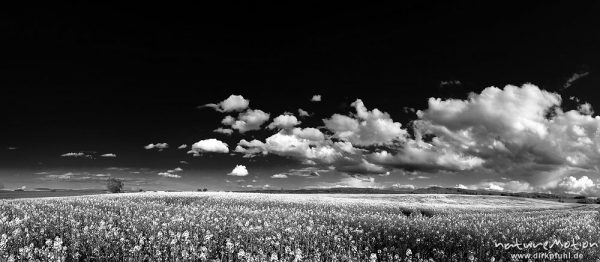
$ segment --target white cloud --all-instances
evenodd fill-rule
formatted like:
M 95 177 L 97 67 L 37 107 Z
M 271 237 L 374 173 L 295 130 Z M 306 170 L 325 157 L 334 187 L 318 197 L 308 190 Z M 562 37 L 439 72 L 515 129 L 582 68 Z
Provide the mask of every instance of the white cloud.
M 413 180 L 415 180 L 420 179 L 418 180 L 425 179 L 431 179 L 431 177 L 427 176 L 420 175 L 416 176 L 410 176 L 408 179 L 412 181 Z
M 494 183 L 490 183 L 485 189 L 485 190 L 496 191 L 504 191 L 504 188 L 503 187 L 499 185 Z
M 210 107 L 220 112 L 225 112 L 242 111 L 247 108 L 248 108 L 249 104 L 249 100 L 245 99 L 243 96 L 239 95 L 231 95 L 226 99 L 222 101 L 217 104 L 207 104 L 203 106 L 206 107 Z
M 535 188 L 531 186 L 528 182 L 522 181 L 513 180 L 508 182 L 496 181 L 483 182 L 473 185 L 467 187 L 461 184 L 459 188 L 471 189 L 476 190 L 489 190 L 493 191 L 516 192 L 530 192 L 535 191 Z
M 297 136 L 299 138 L 304 139 L 315 142 L 320 142 L 325 140 L 325 136 L 324 135 L 319 129 L 309 127 L 307 128 L 294 128 L 292 131 L 293 135 Z
M 167 172 L 159 172 L 158 175 L 161 176 L 169 178 L 181 178 L 181 176 L 179 175 Z
M 582 113 L 582 114 L 589 115 L 593 115 L 594 111 L 591 105 L 592 104 L 587 103 L 583 103 L 578 106 L 578 111 Z
M 416 146 L 424 145 L 430 151 L 455 155 L 447 162 L 454 165 L 454 169 L 463 170 L 475 168 L 483 168 L 494 172 L 507 173 L 515 179 L 523 179 L 536 189 L 550 182 L 547 175 L 564 167 L 573 167 L 593 170 L 600 160 L 600 118 L 574 110 L 564 112 L 561 107 L 562 98 L 559 94 L 547 92 L 531 84 L 526 84 L 521 87 L 508 85 L 503 89 L 488 87 L 479 94 L 472 93 L 467 100 L 430 98 L 428 109 L 418 112 L 419 119 L 414 122 Z M 426 143 L 424 137 L 428 135 L 435 137 Z M 556 176 L 551 179 L 561 179 L 562 176 Z M 402 153 L 408 149 L 399 149 Z
M 306 117 L 311 115 L 306 111 L 300 108 L 298 110 L 298 115 L 301 117 Z
M 414 190 L 415 188 L 415 186 L 410 184 L 393 184 L 392 187 L 400 189 L 407 189 Z
M 561 180 L 565 177 L 591 176 L 600 160 L 600 117 L 594 117 L 592 106 L 588 103 L 580 104 L 580 99 L 572 98 L 578 105 L 576 110 L 564 111 L 562 107 L 562 97 L 558 94 L 542 90 L 530 83 L 519 87 L 509 85 L 503 88 L 489 87 L 478 93 L 472 93 L 465 99 L 450 99 L 430 98 L 425 109 L 416 111 L 417 118 L 409 127 L 415 132 L 408 132 L 387 113 L 376 109 L 368 110 L 361 99 L 357 99 L 352 105 L 354 112 L 347 114 L 334 114 L 323 120 L 325 127 L 296 127 L 299 121 L 288 113 L 278 116 L 269 127 L 280 130 L 263 140 L 240 140 L 234 151 L 248 157 L 270 154 L 291 158 L 315 167 L 328 166 L 337 171 L 351 175 L 387 175 L 393 170 L 451 173 L 474 177 L 469 188 L 490 189 L 507 191 L 568 190 L 567 182 Z M 258 130 L 269 118 L 268 114 L 261 111 L 248 109 L 236 117 L 228 116 L 221 122 L 243 132 L 250 130 Z M 557 187 L 562 181 L 563 187 Z
M 279 173 L 272 176 L 270 177 L 275 178 L 286 178 L 291 176 L 304 177 L 319 177 L 321 172 L 322 173 L 330 172 L 332 170 L 324 169 L 320 169 L 316 167 L 303 167 L 305 168 L 301 168 L 291 169 L 285 172 Z
M 236 167 L 227 175 L 236 176 L 247 176 L 249 173 L 247 169 L 244 165 L 236 165 Z
M 212 131 L 214 132 L 223 134 L 227 135 L 231 135 L 233 132 L 233 130 L 229 128 L 224 128 L 220 127 Z
M 241 153 L 245 155 L 245 157 L 252 157 L 258 153 L 267 154 L 268 152 L 266 148 L 264 143 L 260 141 L 255 139 L 251 141 L 248 141 L 244 139 L 243 139 L 238 142 L 238 144 L 234 151 L 238 153 Z
M 82 157 L 86 156 L 86 154 L 82 152 L 71 152 L 67 153 L 60 155 L 63 157 Z
M 283 132 L 279 132 L 271 136 L 266 139 L 265 147 L 269 153 L 271 153 L 282 156 L 287 156 L 302 159 L 302 160 L 309 159 L 326 163 L 332 163 L 334 160 L 342 155 L 329 145 L 321 145 L 317 144 L 313 141 L 299 137 L 295 135 Z
M 183 169 L 179 167 L 176 168 L 171 170 L 166 171 L 169 173 L 171 173 L 182 172 L 183 170 Z
M 260 126 L 266 122 L 267 122 L 270 117 L 269 114 L 257 109 L 255 110 L 249 109 L 244 112 L 239 114 L 235 121 L 231 121 L 228 117 L 221 122 L 226 125 L 231 125 L 232 128 L 237 130 L 241 133 L 244 133 L 248 131 L 256 130 L 260 130 Z
M 164 149 L 168 148 L 168 144 L 166 143 L 160 143 L 152 144 L 152 143 L 145 146 L 143 147 L 148 150 L 153 149 L 159 149 L 157 150 L 162 151 Z
M 187 144 L 183 144 L 179 146 L 178 149 L 183 149 L 187 148 Z
M 322 99 L 321 95 L 314 95 L 311 99 L 312 102 L 320 102 Z
M 480 158 L 468 155 L 464 155 L 459 152 L 455 152 L 450 149 L 439 148 L 431 144 L 420 141 L 411 141 L 406 142 L 403 148 L 399 149 L 398 153 L 394 154 L 384 150 L 369 155 L 370 160 L 378 164 L 406 170 L 433 171 L 439 170 L 456 171 L 473 169 L 482 165 L 485 161 Z
M 110 153 L 105 153 L 107 154 L 102 154 L 101 157 L 113 158 L 117 157 L 116 154 Z
M 369 175 L 374 174 L 382 176 L 390 175 L 388 169 L 380 165 L 372 163 L 367 160 L 363 158 L 359 158 L 353 159 L 347 157 L 343 159 L 334 163 L 335 166 L 335 170 L 341 172 L 346 173 L 351 175 L 356 174 Z
M 236 119 L 233 117 L 228 115 L 226 116 L 225 116 L 221 122 L 224 125 L 233 125 L 235 123 Z
M 440 85 L 441 87 L 450 86 L 455 86 L 462 85 L 462 82 L 458 80 L 449 80 L 447 81 L 440 81 Z
M 598 195 L 599 190 L 599 186 L 587 176 L 583 176 L 578 179 L 572 176 L 569 176 L 564 178 L 558 183 L 557 188 L 561 191 L 574 194 L 594 195 Z
M 223 153 L 227 153 L 229 152 L 228 145 L 225 143 L 219 140 L 212 138 L 211 139 L 207 139 L 199 141 L 193 144 L 189 153 L 197 153 L 195 154 L 206 152 Z
M 289 129 L 294 127 L 295 126 L 300 124 L 301 122 L 293 115 L 283 114 L 285 115 L 280 115 L 273 119 L 273 122 L 267 126 L 270 129 Z
M 589 75 L 591 73 L 587 72 L 584 72 L 580 73 L 576 72 L 565 82 L 563 86 L 563 90 L 568 88 L 576 81 L 581 78 Z
M 302 164 L 305 165 L 317 165 L 317 163 L 315 161 L 307 159 L 306 159 L 302 161 Z
M 381 186 L 377 184 L 373 178 L 369 178 L 365 179 L 356 177 L 348 176 L 350 177 L 345 177 L 335 182 L 323 182 L 317 183 L 314 187 L 321 188 L 345 188 L 349 187 L 354 188 L 381 188 Z M 314 186 L 310 186 L 308 187 L 312 187 Z
M 361 146 L 377 145 L 388 144 L 398 140 L 404 140 L 408 132 L 403 129 L 401 124 L 392 120 L 389 114 L 376 109 L 368 111 L 361 100 L 357 99 L 352 105 L 356 110 L 356 118 L 338 114 L 334 114 L 330 119 L 322 119 L 326 127 L 334 133 L 335 137 L 347 141 L 351 142 L 356 145 Z
M 45 173 L 47 174 L 39 179 L 43 180 L 50 181 L 75 182 L 105 182 L 112 174 L 91 174 L 87 172 L 76 173 L 74 172 L 68 172 L 61 174 L 55 174 Z
M 467 189 L 467 186 L 466 186 L 462 184 L 458 184 L 454 187 L 456 188 L 463 189 Z

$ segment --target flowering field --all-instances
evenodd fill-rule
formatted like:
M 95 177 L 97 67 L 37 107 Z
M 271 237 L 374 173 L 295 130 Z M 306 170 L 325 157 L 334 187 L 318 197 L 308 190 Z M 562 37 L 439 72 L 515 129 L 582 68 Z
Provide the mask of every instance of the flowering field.
M 0 202 L 0 261 L 47 260 L 58 261 L 511 261 L 510 252 L 525 252 L 513 249 L 505 250 L 498 243 L 557 241 L 594 242 L 600 239 L 599 214 L 594 206 L 583 207 L 571 204 L 495 196 L 429 195 L 276 195 L 233 193 L 134 193 L 128 194 L 10 200 Z M 579 252 L 591 261 L 600 256 L 597 247 L 584 248 L 581 244 L 577 250 L 555 246 L 551 251 L 566 251 Z M 526 250 L 530 252 L 544 251 L 542 246 Z

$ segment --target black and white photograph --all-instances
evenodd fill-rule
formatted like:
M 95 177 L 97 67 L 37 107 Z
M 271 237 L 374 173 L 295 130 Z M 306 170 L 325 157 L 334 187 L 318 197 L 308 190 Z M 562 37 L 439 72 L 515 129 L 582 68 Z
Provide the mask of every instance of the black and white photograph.
M 600 261 L 600 117 L 595 110 L 600 110 L 600 1 L 440 2 L 421 1 L 380 3 L 236 2 L 77 3 L 45 2 L 5 6 L 0 28 L 0 261 L 238 261 L 339 262 Z

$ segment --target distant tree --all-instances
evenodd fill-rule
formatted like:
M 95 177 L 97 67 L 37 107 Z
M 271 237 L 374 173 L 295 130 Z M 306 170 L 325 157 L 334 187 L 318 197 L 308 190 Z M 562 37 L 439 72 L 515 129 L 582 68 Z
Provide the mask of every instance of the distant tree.
M 121 180 L 113 178 L 109 178 L 107 181 L 107 190 L 112 193 L 120 193 L 123 187 L 123 183 Z
M 205 188 L 201 191 L 206 192 L 209 190 L 206 188 Z
M 198 192 L 202 192 L 202 189 L 198 188 L 197 190 Z

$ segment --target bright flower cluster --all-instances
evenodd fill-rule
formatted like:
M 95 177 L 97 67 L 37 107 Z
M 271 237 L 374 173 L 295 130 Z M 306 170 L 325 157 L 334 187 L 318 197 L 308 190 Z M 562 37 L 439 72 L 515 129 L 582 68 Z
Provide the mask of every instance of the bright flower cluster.
M 278 195 L 231 193 L 138 193 L 79 197 L 11 200 L 0 204 L 0 261 L 254 261 L 510 261 L 508 252 L 495 244 L 514 240 L 540 242 L 556 239 L 599 241 L 599 211 L 588 208 L 560 207 L 537 209 L 520 207 L 515 209 L 471 208 L 453 208 L 445 204 L 436 206 L 424 201 L 411 203 L 394 201 L 394 197 L 375 196 L 371 199 L 367 196 Z M 578 251 L 589 257 L 599 257 L 598 247 Z M 529 251 L 542 251 L 538 248 Z

